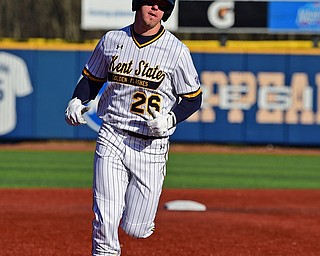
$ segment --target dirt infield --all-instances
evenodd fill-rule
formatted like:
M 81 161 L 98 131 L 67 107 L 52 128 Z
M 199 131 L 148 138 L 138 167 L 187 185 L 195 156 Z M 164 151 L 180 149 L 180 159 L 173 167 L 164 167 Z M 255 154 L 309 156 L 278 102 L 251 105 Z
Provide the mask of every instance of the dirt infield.
M 195 256 L 257 256 L 261 255 L 278 256 L 314 256 L 319 255 L 320 247 L 320 209 L 319 205 L 320 191 L 311 190 L 170 190 L 165 190 L 162 195 L 156 222 L 156 233 L 148 239 L 139 240 L 131 238 L 120 231 L 123 255 L 128 256 Z M 1 189 L 0 194 L 0 248 L 1 255 L 20 256 L 69 256 L 90 255 L 91 241 L 91 191 L 84 189 L 16 189 Z M 164 209 L 164 203 L 176 199 L 184 199 L 193 200 L 206 204 L 208 210 L 204 212 L 186 212 L 168 211 Z
M 320 190 L 189 190 L 165 189 L 162 194 L 156 221 L 156 231 L 154 235 L 147 239 L 140 240 L 131 238 L 119 230 L 123 256 L 267 256 L 319 256 L 320 248 Z M 87 189 L 0 189 L 0 255 L 19 256 L 78 256 L 90 255 L 91 243 L 91 221 L 93 217 L 91 210 L 91 191 Z M 171 151 L 180 152 L 208 152 L 233 153 L 302 154 L 320 155 L 319 149 L 278 148 L 273 146 L 259 147 L 248 147 L 201 145 L 171 145 Z M 76 142 L 50 141 L 48 142 L 28 142 L 9 144 L 0 144 L 0 149 L 35 150 L 88 150 L 93 151 L 95 146 L 94 142 Z M 168 211 L 164 209 L 164 204 L 169 201 L 178 199 L 194 200 L 207 205 L 207 212 L 186 212 Z
M 170 145 L 170 152 L 187 152 L 216 153 L 241 153 L 245 154 L 249 153 L 262 154 L 299 154 L 316 155 L 320 155 L 320 148 L 287 147 L 275 146 L 270 144 L 264 146 L 228 145 L 202 144 L 178 144 L 174 143 Z M 70 151 L 68 150 L 77 151 L 93 151 L 95 148 L 95 142 L 93 141 L 26 141 L 21 142 L 11 143 L 0 143 L 0 150 L 10 149 L 23 150 L 47 150 Z

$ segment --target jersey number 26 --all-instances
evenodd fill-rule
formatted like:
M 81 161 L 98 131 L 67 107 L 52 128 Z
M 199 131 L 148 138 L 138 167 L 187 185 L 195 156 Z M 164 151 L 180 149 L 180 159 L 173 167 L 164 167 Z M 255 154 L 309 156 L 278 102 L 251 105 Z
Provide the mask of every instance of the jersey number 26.
M 148 98 L 147 95 L 145 93 L 141 92 L 137 92 L 133 95 L 133 99 L 134 101 L 131 105 L 130 111 L 134 113 L 141 114 L 145 114 L 145 111 L 148 110 L 148 112 L 151 116 L 151 114 L 149 111 L 149 107 L 153 107 L 156 111 L 160 112 L 160 106 L 161 100 L 160 96 L 155 94 L 151 95 Z

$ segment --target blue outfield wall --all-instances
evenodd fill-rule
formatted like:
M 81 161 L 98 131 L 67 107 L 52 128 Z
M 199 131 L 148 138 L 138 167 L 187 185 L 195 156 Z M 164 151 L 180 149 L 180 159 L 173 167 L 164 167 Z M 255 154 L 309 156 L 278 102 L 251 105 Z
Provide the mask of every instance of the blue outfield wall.
M 180 124 L 171 139 L 172 142 L 195 142 L 247 144 L 271 144 L 316 146 L 320 145 L 320 64 L 320 50 L 309 49 L 299 50 L 258 50 L 218 48 L 209 50 L 200 50 L 192 51 L 193 59 L 199 74 L 204 94 L 202 108 L 188 120 Z M 100 121 L 93 111 L 87 115 L 88 125 L 77 127 L 69 127 L 64 120 L 64 111 L 71 96 L 84 64 L 89 56 L 92 49 L 59 49 L 25 48 L 1 47 L 0 43 L 0 140 L 49 139 L 96 139 L 96 131 Z

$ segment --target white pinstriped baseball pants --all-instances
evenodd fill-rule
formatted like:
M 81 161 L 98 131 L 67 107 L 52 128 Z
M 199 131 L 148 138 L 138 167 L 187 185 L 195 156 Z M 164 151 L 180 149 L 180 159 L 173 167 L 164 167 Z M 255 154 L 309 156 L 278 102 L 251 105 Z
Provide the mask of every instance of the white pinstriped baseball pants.
M 148 237 L 153 233 L 154 227 L 154 222 L 165 175 L 169 146 L 168 138 L 154 139 L 147 140 L 130 136 L 120 130 L 118 132 L 108 125 L 104 124 L 99 133 L 94 160 L 93 197 L 93 210 L 95 217 L 93 221 L 92 246 L 92 255 L 97 256 L 104 255 L 120 255 L 121 251 L 118 235 L 118 227 L 121 226 L 125 232 L 131 236 L 138 238 L 144 238 Z

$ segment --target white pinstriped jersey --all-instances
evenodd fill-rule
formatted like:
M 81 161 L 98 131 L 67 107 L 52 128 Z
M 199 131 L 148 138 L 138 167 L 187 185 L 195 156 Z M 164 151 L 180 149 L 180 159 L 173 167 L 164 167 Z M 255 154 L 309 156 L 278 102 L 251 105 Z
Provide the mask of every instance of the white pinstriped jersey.
M 108 85 L 102 95 L 98 105 L 98 115 L 107 123 L 117 128 L 127 130 L 146 135 L 151 135 L 146 122 L 151 116 L 148 112 L 148 107 L 152 107 L 163 114 L 167 113 L 175 107 L 180 97 L 186 97 L 191 98 L 197 96 L 201 91 L 197 72 L 195 68 L 188 48 L 179 40 L 174 35 L 162 28 L 161 32 L 153 39 L 143 44 L 139 44 L 131 30 L 133 26 L 128 26 L 120 30 L 107 32 L 100 40 L 88 61 L 83 72 L 92 79 L 98 81 L 108 81 Z M 170 135 L 174 132 L 174 128 L 168 131 L 165 135 Z

